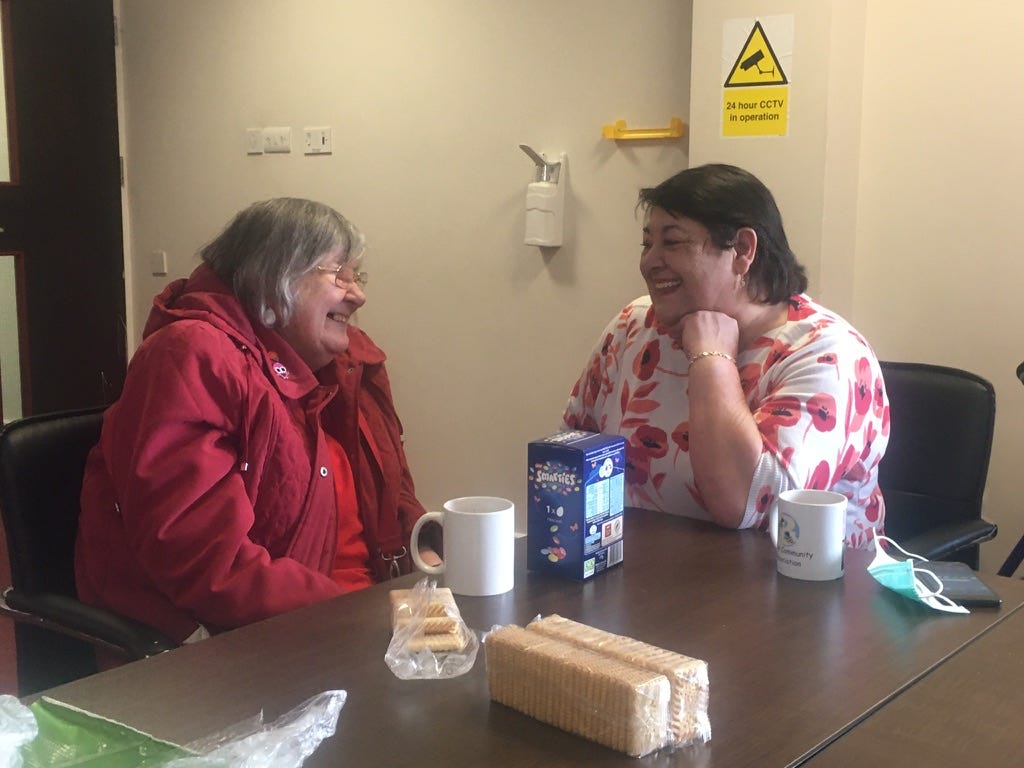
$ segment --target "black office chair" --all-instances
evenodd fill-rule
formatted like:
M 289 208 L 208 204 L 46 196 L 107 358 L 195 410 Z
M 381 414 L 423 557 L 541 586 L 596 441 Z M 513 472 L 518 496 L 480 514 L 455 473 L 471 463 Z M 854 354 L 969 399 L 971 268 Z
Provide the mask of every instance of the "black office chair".
M 1024 559 L 1024 536 L 1022 536 L 1008 556 L 998 571 L 998 575 L 1008 577 L 1012 577 L 1019 566 Z
M 14 619 L 19 693 L 23 696 L 97 672 L 95 648 L 99 646 L 129 660 L 140 659 L 176 647 L 175 643 L 150 627 L 133 620 L 80 602 L 76 594 L 73 564 L 83 474 L 87 454 L 99 438 L 104 408 L 31 416 L 11 423 L 0 429 L 0 511 L 5 529 L 12 583 L 0 596 L 0 612 Z
M 1024 536 L 1023 534 L 998 571 L 998 575 L 1009 577 L 1013 576 L 1018 567 L 1024 559 Z M 1024 361 L 1016 368 L 1016 375 L 1023 385 L 1024 383 Z
M 907 550 L 933 560 L 959 560 L 978 570 L 981 543 L 994 538 L 998 527 L 982 518 L 981 511 L 994 432 L 995 414 L 995 394 L 992 385 L 983 378 L 963 370 L 930 364 L 882 361 L 881 367 L 890 404 L 891 428 L 887 451 L 879 467 L 879 482 L 886 504 L 885 532 Z

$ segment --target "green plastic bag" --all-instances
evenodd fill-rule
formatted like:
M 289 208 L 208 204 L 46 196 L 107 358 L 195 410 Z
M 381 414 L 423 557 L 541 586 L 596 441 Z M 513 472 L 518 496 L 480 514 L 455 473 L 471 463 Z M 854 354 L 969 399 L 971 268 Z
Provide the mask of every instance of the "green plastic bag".
M 127 726 L 89 714 L 42 697 L 30 705 L 30 709 L 38 725 L 38 733 L 32 741 L 22 747 L 21 752 L 24 768 L 61 768 L 73 766 L 77 768 L 148 768 L 165 765 L 169 760 L 194 754 L 174 745 L 161 741 Z
M 129 727 L 45 697 L 27 707 L 11 695 L 0 695 L 0 768 L 218 768 L 299 768 L 323 740 L 334 733 L 339 715 L 347 697 L 344 690 L 329 690 L 313 696 L 269 723 L 264 722 L 262 713 L 182 746 L 162 741 Z

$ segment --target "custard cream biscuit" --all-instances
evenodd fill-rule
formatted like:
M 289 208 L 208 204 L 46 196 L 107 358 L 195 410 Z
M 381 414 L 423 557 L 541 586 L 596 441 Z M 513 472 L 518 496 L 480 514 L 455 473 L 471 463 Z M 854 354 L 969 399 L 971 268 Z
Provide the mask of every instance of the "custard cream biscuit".
M 448 616 L 432 616 L 422 619 L 421 627 L 423 634 L 449 634 L 457 630 L 459 623 L 459 619 Z M 406 626 L 415 621 L 414 617 L 408 616 L 398 617 L 395 626 L 398 628 Z
M 670 683 L 664 675 L 584 647 L 514 625 L 507 625 L 489 633 L 486 641 L 488 686 L 493 700 L 547 723 L 633 756 L 643 756 L 666 745 L 669 728 Z
M 461 651 L 467 646 L 467 638 L 457 625 L 455 631 L 442 634 L 426 634 L 413 636 L 406 643 L 406 650 L 410 652 L 418 652 L 426 649 L 435 652 Z
M 453 596 L 449 588 L 435 588 L 432 598 L 426 607 L 425 616 L 430 617 L 459 617 L 458 609 Z M 393 616 L 396 624 L 403 619 L 407 620 L 413 616 L 413 590 L 407 589 L 390 590 L 390 598 Z

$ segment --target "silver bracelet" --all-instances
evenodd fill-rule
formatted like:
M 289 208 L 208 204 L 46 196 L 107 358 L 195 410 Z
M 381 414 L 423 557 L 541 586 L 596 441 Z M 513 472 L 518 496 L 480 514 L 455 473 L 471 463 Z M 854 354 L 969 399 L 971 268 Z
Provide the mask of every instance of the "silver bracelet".
M 720 351 L 711 350 L 701 352 L 689 357 L 688 362 L 691 367 L 695 362 L 705 358 L 716 357 L 724 358 L 729 361 L 734 365 L 738 365 L 736 359 L 730 355 Z

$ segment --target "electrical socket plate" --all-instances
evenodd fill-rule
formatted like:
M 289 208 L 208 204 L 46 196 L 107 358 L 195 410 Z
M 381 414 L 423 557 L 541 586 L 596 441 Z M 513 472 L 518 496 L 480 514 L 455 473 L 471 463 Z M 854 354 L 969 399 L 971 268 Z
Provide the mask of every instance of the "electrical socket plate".
M 265 153 L 291 153 L 291 127 L 265 127 L 263 130 L 263 136 L 264 140 L 263 147 Z
M 305 151 L 305 155 L 332 154 L 332 131 L 330 127 L 304 127 Z

